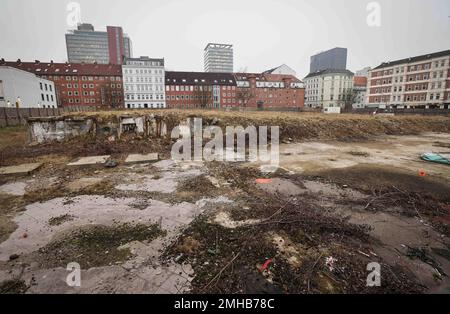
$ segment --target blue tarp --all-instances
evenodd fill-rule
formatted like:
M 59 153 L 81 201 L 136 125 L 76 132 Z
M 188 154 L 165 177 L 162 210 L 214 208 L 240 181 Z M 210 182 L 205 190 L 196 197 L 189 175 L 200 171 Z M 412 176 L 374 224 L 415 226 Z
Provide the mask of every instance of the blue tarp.
M 426 161 L 444 164 L 450 165 L 450 160 L 449 156 L 450 154 L 432 153 L 425 153 L 421 155 L 421 159 Z

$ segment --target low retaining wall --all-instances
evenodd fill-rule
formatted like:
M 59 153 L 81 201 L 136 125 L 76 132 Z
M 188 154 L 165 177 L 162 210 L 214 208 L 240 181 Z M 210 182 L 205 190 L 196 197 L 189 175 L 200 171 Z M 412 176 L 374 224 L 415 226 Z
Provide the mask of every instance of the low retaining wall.
M 133 136 L 148 137 L 152 136 L 157 137 L 163 137 L 167 136 L 167 126 L 162 117 L 153 115 L 143 116 L 133 115 L 135 116 L 120 116 L 112 121 L 110 120 L 105 121 L 94 116 L 78 117 L 69 116 L 36 118 L 30 118 L 27 120 L 29 128 L 29 142 L 32 144 L 59 141 L 81 136 L 89 136 L 105 138 L 112 140 L 119 139 L 124 136 L 130 135 Z

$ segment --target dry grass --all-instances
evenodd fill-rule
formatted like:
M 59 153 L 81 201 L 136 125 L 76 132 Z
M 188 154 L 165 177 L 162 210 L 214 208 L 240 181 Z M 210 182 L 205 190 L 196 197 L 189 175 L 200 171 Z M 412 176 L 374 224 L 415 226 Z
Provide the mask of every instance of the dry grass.
M 205 110 L 152 110 L 143 110 L 106 111 L 86 113 L 76 113 L 75 115 L 95 116 L 101 120 L 117 120 L 117 116 L 130 115 L 146 115 L 153 114 L 161 116 L 166 122 L 169 130 L 183 120 L 189 117 L 202 117 L 204 126 L 216 119 L 215 123 L 222 127 L 239 125 L 246 126 L 250 125 L 259 126 L 279 126 L 281 140 L 291 138 L 295 140 L 312 139 L 321 139 L 326 140 L 330 139 L 347 140 L 368 138 L 379 135 L 396 135 L 417 134 L 421 132 L 450 132 L 450 118 L 446 116 L 379 116 L 348 114 L 330 115 L 318 113 L 294 112 L 282 112 L 252 111 L 242 112 L 234 111 L 230 112 Z
M 13 126 L 15 127 L 10 127 L 0 128 L 0 149 L 4 149 L 6 147 L 14 145 L 25 145 L 27 141 L 27 130 L 26 126 Z

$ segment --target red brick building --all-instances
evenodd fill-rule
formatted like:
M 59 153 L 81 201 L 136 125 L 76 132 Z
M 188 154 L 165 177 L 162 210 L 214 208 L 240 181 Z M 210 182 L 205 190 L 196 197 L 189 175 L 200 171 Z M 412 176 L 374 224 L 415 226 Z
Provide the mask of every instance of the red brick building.
M 305 97 L 305 88 L 303 82 L 292 75 L 275 74 L 261 73 L 263 74 L 247 73 L 236 73 L 235 76 L 237 87 L 237 99 L 236 106 L 265 109 L 300 109 L 304 107 Z
M 122 75 L 122 65 L 100 64 L 68 63 L 45 63 L 37 61 L 33 62 L 22 62 L 19 60 L 15 62 L 7 62 L 1 60 L 0 65 L 5 65 L 33 73 L 41 78 L 53 81 L 55 85 L 58 106 L 95 106 L 101 108 L 116 108 L 124 106 Z
M 165 75 L 166 101 L 167 108 L 181 108 L 185 109 L 192 108 L 221 108 L 228 105 L 234 105 L 236 102 L 236 83 L 234 77 L 231 73 L 190 72 L 179 72 L 167 71 Z
M 304 104 L 305 89 L 303 83 L 292 75 L 271 74 L 229 73 L 191 72 L 169 72 L 166 72 L 165 85 L 166 83 L 166 103 L 168 108 L 221 108 L 244 107 L 266 109 L 284 109 L 303 108 Z
M 450 50 L 438 52 L 395 61 L 386 62 L 371 70 L 369 74 L 368 89 L 368 106 L 372 107 L 387 108 L 421 108 L 425 109 L 432 108 L 450 109 Z

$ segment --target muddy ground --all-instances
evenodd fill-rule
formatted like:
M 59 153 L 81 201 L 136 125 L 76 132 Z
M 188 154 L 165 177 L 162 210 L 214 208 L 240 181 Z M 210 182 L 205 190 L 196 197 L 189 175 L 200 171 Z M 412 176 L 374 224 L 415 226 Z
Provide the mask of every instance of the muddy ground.
M 169 141 L 136 139 L 130 142 L 98 143 L 91 139 L 81 139 L 60 143 L 12 148 L 2 143 L 1 165 L 12 165 L 24 162 L 42 162 L 43 166 L 31 174 L 0 177 L 0 293 L 432 293 L 449 291 L 450 259 L 450 167 L 421 161 L 418 155 L 430 151 L 449 152 L 450 137 L 448 133 L 422 132 L 416 135 L 383 135 L 357 140 L 286 141 L 280 148 L 280 169 L 272 174 L 261 173 L 259 163 L 177 163 L 169 160 Z M 115 169 L 100 166 L 70 167 L 66 164 L 80 156 L 101 155 L 107 153 L 120 163 Z M 123 164 L 127 153 L 160 152 L 161 160 L 155 163 Z M 374 262 L 381 264 L 381 287 L 367 287 L 368 264 Z M 81 265 L 81 287 L 69 287 L 66 282 L 70 261 Z

